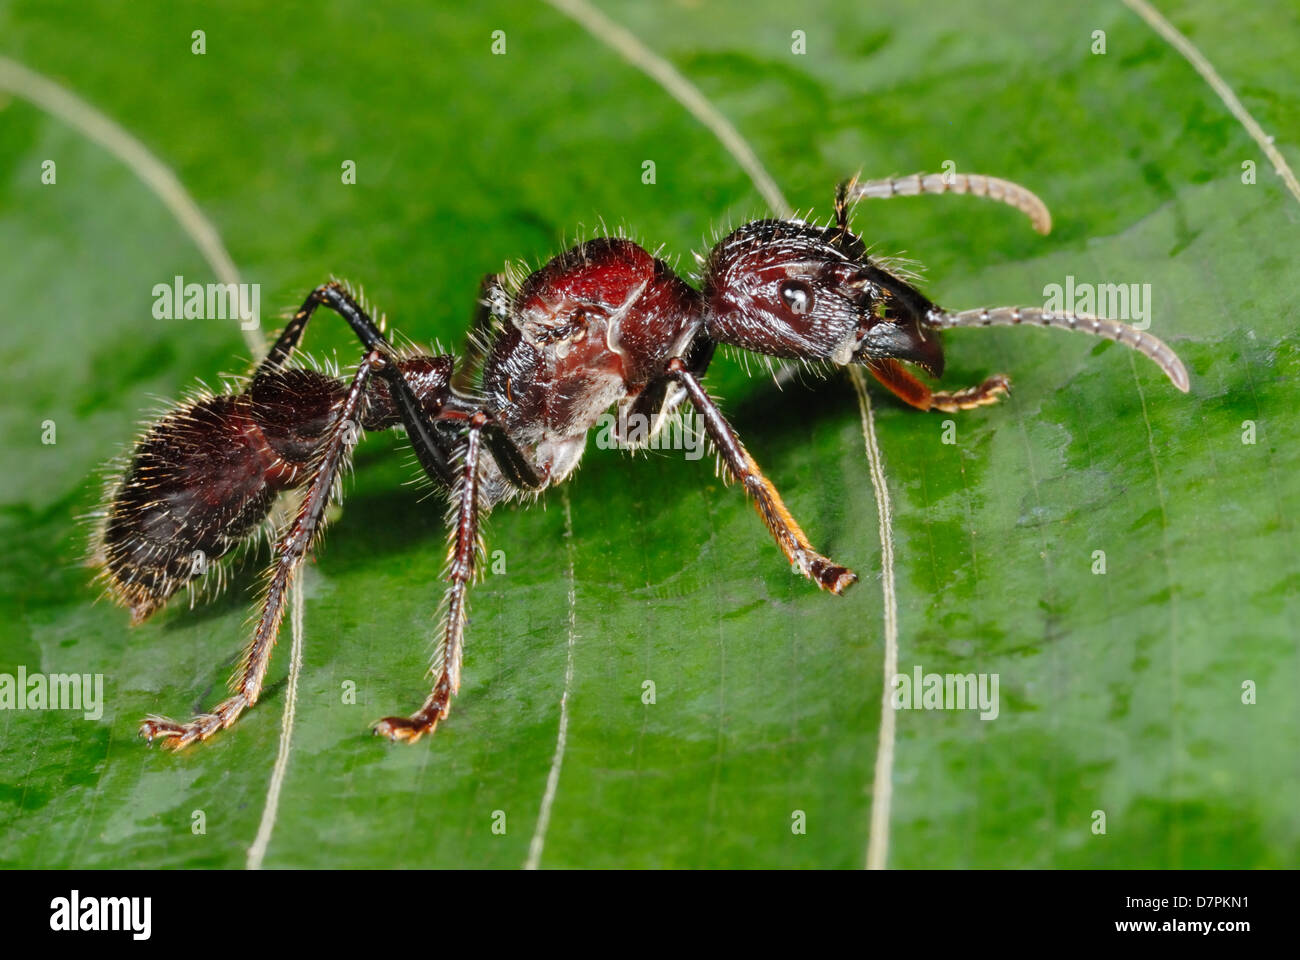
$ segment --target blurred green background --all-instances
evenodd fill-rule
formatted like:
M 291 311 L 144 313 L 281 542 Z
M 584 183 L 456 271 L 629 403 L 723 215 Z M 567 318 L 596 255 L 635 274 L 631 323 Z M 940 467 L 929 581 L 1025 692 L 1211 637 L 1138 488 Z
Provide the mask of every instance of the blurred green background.
M 1296 231 L 1300 208 L 1238 122 L 1180 56 L 1121 3 L 599 3 L 601 9 L 674 64 L 735 124 L 796 207 L 825 215 L 837 179 L 940 170 L 945 163 L 1026 183 L 1052 206 L 1056 230 L 1042 239 L 1013 211 L 961 197 L 864 202 L 854 224 L 879 253 L 904 253 L 926 264 L 924 288 L 946 306 L 1041 302 L 1048 282 L 1151 283 L 1154 331 L 1176 347 L 1192 372 L 1192 394 L 1179 395 L 1148 361 L 1107 343 L 1029 330 L 956 333 L 946 339 L 953 387 L 1006 371 L 1016 387 L 1008 403 L 956 417 L 956 444 L 942 443 L 943 422 L 873 393 L 895 520 L 901 669 L 1000 675 L 1001 716 L 987 723 L 968 711 L 898 713 L 889 866 L 1278 867 L 1300 863 L 1297 604 Z M 568 735 L 541 865 L 859 867 L 865 858 L 883 690 L 880 540 L 855 395 L 844 377 L 782 391 L 722 356 L 707 381 L 818 547 L 861 573 L 863 582 L 840 601 L 791 576 L 739 490 L 717 481 L 709 462 L 592 449 L 570 488 L 571 543 L 558 490 L 538 509 L 497 511 L 487 535 L 507 567 L 474 590 L 463 690 L 444 729 L 413 748 L 372 740 L 369 723 L 422 700 L 443 556 L 442 505 L 421 497 L 401 438 L 371 435 L 360 447 L 342 513 L 306 576 L 306 643 L 292 752 L 266 866 L 520 866 L 527 859 L 555 750 L 565 673 L 572 547 L 575 634 Z M 542 3 L 364 4 L 1 2 L 0 52 L 54 79 L 116 120 L 170 165 L 215 225 L 269 317 L 333 274 L 353 280 L 415 341 L 459 345 L 483 274 L 519 257 L 535 265 L 606 222 L 663 251 L 685 271 L 718 231 L 766 211 L 746 174 L 678 102 L 571 20 Z M 245 636 L 252 567 L 219 600 L 188 611 L 183 602 L 136 630 L 87 583 L 78 516 L 96 503 L 96 468 L 131 440 L 142 410 L 244 364 L 249 354 L 234 323 L 153 319 L 153 284 L 213 273 L 157 197 L 111 154 L 21 99 L 0 94 L 0 352 L 7 398 L 0 413 L 0 670 L 104 673 L 108 706 L 98 723 L 68 712 L 0 712 L 0 866 L 242 866 L 262 816 L 284 710 L 289 634 L 285 627 L 263 701 L 232 730 L 180 755 L 143 747 L 134 730 L 146 712 L 180 716 L 216 703 Z M 1202 49 L 1295 166 L 1300 18 L 1291 4 L 1259 5 L 1252 21 L 1210 0 L 1160 0 L 1163 11 Z M 312 328 L 311 352 L 354 362 L 356 346 L 329 320 Z M 56 421 L 57 444 L 41 444 L 43 421 Z

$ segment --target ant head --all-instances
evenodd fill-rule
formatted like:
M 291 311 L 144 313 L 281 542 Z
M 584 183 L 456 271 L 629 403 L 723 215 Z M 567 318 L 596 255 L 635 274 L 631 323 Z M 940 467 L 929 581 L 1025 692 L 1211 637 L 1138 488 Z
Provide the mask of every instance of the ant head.
M 914 362 L 936 377 L 943 372 L 943 355 L 937 332 L 925 322 L 934 305 L 908 284 L 887 272 L 869 258 L 862 240 L 849 231 L 842 212 L 837 226 L 821 226 L 797 220 L 760 220 L 741 226 L 716 245 L 704 265 L 705 330 L 713 340 L 772 356 L 846 364 L 888 358 Z

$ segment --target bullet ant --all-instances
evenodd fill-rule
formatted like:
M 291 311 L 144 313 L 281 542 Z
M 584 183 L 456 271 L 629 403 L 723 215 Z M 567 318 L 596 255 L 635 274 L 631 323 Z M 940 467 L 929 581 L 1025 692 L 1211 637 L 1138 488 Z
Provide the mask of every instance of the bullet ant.
M 1002 325 L 1050 325 L 1109 338 L 1149 356 L 1184 393 L 1189 389 L 1187 370 L 1170 348 L 1153 336 L 1118 321 L 1024 307 L 946 312 L 868 250 L 849 227 L 849 211 L 860 198 L 955 192 L 988 197 L 1020 208 L 1043 234 L 1051 228 L 1047 208 L 1026 188 L 992 177 L 948 174 L 841 184 L 836 193 L 834 224 L 768 219 L 748 223 L 725 236 L 702 261 L 699 290 L 629 239 L 604 237 L 573 246 L 518 283 L 494 274 L 485 278 L 466 363 L 457 371 L 454 357 L 396 349 L 356 299 L 337 281 L 314 289 L 238 392 L 193 398 L 147 428 L 102 509 L 92 555 L 109 594 L 140 624 L 201 573 L 192 558 L 221 559 L 266 523 L 278 493 L 300 491 L 296 514 L 278 539 L 256 626 L 224 702 L 184 723 L 151 715 L 139 732 L 178 748 L 228 727 L 258 700 L 292 580 L 320 533 L 358 431 L 404 427 L 425 474 L 448 491 L 454 511 L 441 637 L 431 670 L 434 689 L 413 715 L 383 718 L 373 731 L 394 740 L 416 741 L 446 717 L 460 680 L 467 593 L 481 557 L 480 514 L 503 501 L 538 493 L 569 478 L 583 454 L 587 433 L 610 406 L 618 405 L 620 424 L 637 413 L 657 426 L 686 399 L 696 409 L 730 476 L 740 482 L 793 569 L 832 594 L 841 594 L 858 579 L 853 572 L 816 551 L 700 381 L 719 343 L 772 357 L 833 365 L 862 364 L 887 388 L 915 409 L 951 412 L 995 403 L 1010 387 L 1004 374 L 956 391 L 933 391 L 906 369 L 907 362 L 938 378 L 945 367 L 939 332 L 953 328 Z M 350 379 L 289 365 L 311 318 L 324 305 L 347 321 L 366 351 Z

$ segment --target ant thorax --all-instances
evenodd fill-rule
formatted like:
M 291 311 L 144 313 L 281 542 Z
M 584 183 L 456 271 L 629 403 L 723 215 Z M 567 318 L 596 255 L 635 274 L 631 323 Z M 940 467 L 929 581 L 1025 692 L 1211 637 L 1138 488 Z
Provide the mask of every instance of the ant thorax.
M 612 405 L 631 403 L 663 372 L 669 359 L 685 351 L 700 324 L 699 295 L 667 265 L 628 239 L 599 237 L 566 251 L 526 278 L 511 299 L 509 311 L 483 365 L 482 388 L 489 410 L 516 443 L 545 486 L 562 481 L 576 467 L 585 447 L 587 433 Z

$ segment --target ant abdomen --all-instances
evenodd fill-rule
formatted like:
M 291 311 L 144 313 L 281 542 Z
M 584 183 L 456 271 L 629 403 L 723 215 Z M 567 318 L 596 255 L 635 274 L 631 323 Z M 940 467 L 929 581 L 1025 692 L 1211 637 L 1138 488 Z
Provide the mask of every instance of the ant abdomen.
M 180 407 L 155 424 L 138 443 L 107 508 L 94 555 L 113 599 L 129 609 L 133 624 L 144 621 L 182 587 L 196 579 L 253 533 L 268 515 L 277 493 L 303 484 L 309 477 L 318 448 L 345 390 L 337 380 L 313 371 L 294 369 L 257 375 L 242 394 L 204 397 Z
M 266 520 L 277 493 L 302 486 L 315 474 L 324 442 L 348 393 L 346 382 L 314 370 L 293 368 L 256 373 L 242 393 L 203 397 L 179 407 L 152 426 L 136 446 L 104 512 L 92 556 L 114 600 L 129 609 L 133 624 L 147 619 L 183 587 L 198 578 L 250 536 Z M 435 411 L 443 401 L 452 371 L 451 357 L 419 356 L 401 359 L 397 365 L 426 411 Z M 359 423 L 350 426 L 349 445 L 362 430 L 385 429 L 402 421 L 383 379 L 369 383 Z

